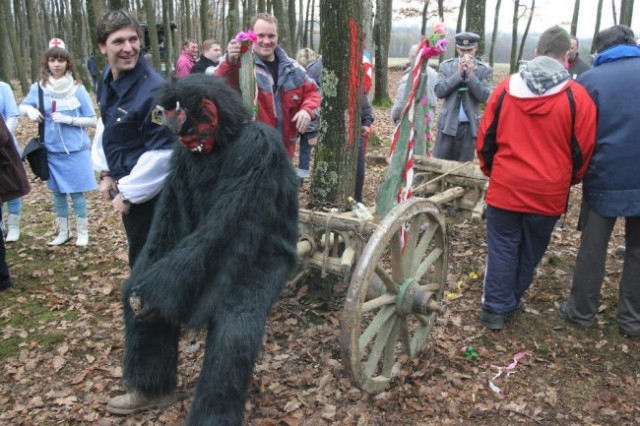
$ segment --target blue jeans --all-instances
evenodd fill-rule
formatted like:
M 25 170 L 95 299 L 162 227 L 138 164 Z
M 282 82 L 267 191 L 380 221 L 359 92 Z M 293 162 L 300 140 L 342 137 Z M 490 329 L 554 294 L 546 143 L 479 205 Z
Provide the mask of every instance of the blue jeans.
M 310 157 L 312 148 L 309 144 L 308 138 L 306 134 L 301 134 L 299 141 L 299 161 L 297 173 L 299 178 L 309 178 Z
M 515 212 L 487 206 L 486 213 L 486 227 L 488 252 L 484 283 L 483 308 L 487 311 L 501 314 L 513 311 L 518 305 L 522 297 L 531 284 L 535 269 L 545 252 L 549 243 L 552 231 L 557 221 L 559 216 L 550 217 L 536 214 Z

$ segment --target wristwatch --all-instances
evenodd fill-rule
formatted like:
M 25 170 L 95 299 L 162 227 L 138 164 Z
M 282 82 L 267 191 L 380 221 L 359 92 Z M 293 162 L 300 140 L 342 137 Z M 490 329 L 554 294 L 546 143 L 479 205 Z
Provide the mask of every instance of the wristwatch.
M 131 203 L 129 199 L 128 200 L 124 194 L 125 193 L 120 192 L 121 197 L 122 201 L 125 205 L 131 205 Z

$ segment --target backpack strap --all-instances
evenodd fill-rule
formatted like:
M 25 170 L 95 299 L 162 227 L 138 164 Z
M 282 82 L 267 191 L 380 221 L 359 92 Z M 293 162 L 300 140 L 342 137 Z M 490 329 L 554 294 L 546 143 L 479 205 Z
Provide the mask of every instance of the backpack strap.
M 571 184 L 577 183 L 577 173 L 581 168 L 583 164 L 583 157 L 581 149 L 579 145 L 575 131 L 575 127 L 576 109 L 574 96 L 570 86 L 569 86 L 565 92 L 567 95 L 571 112 L 572 121 L 571 134 L 571 148 L 572 170 Z
M 499 96 L 497 101 L 493 119 L 485 134 L 481 152 L 484 160 L 485 166 L 488 170 L 492 170 L 493 159 L 498 150 L 497 137 L 497 131 L 502 104 L 502 103 L 507 92 L 505 88 Z

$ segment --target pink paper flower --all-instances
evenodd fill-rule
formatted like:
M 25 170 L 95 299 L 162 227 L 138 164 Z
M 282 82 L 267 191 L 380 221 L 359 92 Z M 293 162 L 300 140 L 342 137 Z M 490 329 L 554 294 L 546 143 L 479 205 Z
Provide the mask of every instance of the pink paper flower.
M 257 42 L 257 35 L 251 29 L 246 32 L 240 32 L 235 36 L 235 40 L 241 44 L 241 53 L 244 53 L 250 49 L 253 43 Z
M 439 34 L 445 35 L 446 33 L 446 25 L 444 24 L 445 23 L 441 21 L 436 23 L 433 26 L 433 32 Z

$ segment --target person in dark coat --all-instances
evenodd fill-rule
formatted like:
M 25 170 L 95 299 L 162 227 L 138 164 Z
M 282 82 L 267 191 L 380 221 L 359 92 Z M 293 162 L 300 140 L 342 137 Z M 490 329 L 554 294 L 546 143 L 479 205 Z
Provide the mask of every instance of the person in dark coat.
M 581 328 L 594 326 L 600 303 L 600 293 L 605 271 L 608 244 L 612 230 L 618 217 L 625 217 L 625 248 L 623 270 L 621 275 L 616 320 L 622 333 L 626 335 L 640 337 L 640 236 L 640 176 L 637 172 L 637 161 L 640 156 L 640 146 L 637 141 L 640 130 L 640 103 L 634 100 L 640 98 L 640 87 L 637 80 L 640 67 L 640 46 L 636 45 L 634 33 L 628 26 L 616 25 L 598 33 L 594 41 L 598 53 L 590 70 L 582 74 L 578 79 L 593 99 L 597 108 L 597 129 L 595 150 L 583 184 L 583 213 L 581 218 L 582 238 L 577 258 L 570 296 L 560 307 L 559 314 L 561 318 Z M 621 109 L 620 101 L 629 99 L 634 101 L 625 103 Z
M 569 66 L 568 71 L 572 79 L 577 79 L 579 75 L 590 69 L 590 65 L 589 65 L 580 58 L 579 51 L 579 44 L 578 40 L 575 36 L 571 36 L 571 46 L 567 56 L 567 61 Z
M 158 104 L 163 111 L 163 122 L 178 134 L 180 144 L 173 153 L 169 173 L 157 204 L 148 239 L 124 287 L 125 345 L 123 379 L 129 393 L 110 399 L 108 411 L 118 414 L 130 414 L 142 409 L 168 405 L 173 401 L 177 382 L 178 343 L 181 324 L 192 329 L 208 329 L 204 359 L 187 425 L 242 425 L 247 388 L 251 380 L 254 363 L 260 351 L 267 318 L 297 261 L 298 209 L 298 192 L 296 176 L 278 131 L 252 119 L 239 94 L 216 77 L 195 74 L 168 82 L 159 93 Z
M 3 202 L 13 200 L 25 195 L 30 191 L 30 185 L 19 154 L 13 142 L 13 137 L 4 120 L 0 113 L 0 217 L 2 217 L 2 211 L 1 209 Z M 0 234 L 0 292 L 14 287 L 6 260 L 6 255 L 4 242 L 4 238 Z
M 213 75 L 220 62 L 220 58 L 222 54 L 220 43 L 213 39 L 204 40 L 201 47 L 203 52 L 198 60 L 191 69 L 191 74 L 202 73 L 209 75 Z

